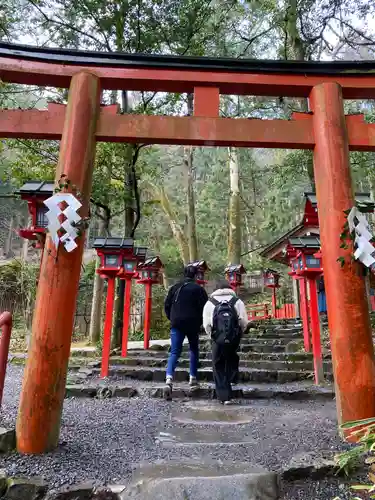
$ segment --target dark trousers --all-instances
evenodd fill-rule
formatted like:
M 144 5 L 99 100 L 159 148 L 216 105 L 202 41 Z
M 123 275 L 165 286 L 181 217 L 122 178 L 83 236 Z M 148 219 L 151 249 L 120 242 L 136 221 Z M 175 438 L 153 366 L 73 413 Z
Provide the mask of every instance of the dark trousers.
M 212 344 L 212 354 L 213 374 L 216 390 L 217 399 L 223 402 L 231 400 L 232 394 L 231 383 L 237 382 L 239 365 L 239 357 L 237 353 L 238 348 L 238 344 L 219 345 L 213 341 Z

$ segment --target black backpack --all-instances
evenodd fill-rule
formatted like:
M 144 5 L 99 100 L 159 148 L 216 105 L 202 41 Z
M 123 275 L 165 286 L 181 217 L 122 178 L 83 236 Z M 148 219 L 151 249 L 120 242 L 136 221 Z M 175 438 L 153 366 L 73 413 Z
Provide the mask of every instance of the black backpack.
M 233 296 L 229 302 L 220 302 L 213 298 L 210 299 L 214 306 L 213 317 L 212 338 L 217 344 L 224 345 L 232 344 L 238 339 L 240 332 L 239 318 L 235 307 L 238 298 Z

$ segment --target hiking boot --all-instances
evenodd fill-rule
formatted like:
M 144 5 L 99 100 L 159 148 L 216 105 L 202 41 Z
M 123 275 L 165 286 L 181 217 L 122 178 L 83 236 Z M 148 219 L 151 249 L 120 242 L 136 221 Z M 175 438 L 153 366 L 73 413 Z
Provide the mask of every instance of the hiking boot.
M 189 383 L 191 390 L 195 390 L 199 389 L 199 384 L 196 377 L 190 376 L 189 381 Z
M 163 396 L 165 400 L 170 401 L 172 400 L 172 394 L 173 384 L 172 379 L 171 377 L 167 377 L 166 380 L 166 384 L 164 388 L 163 389 Z

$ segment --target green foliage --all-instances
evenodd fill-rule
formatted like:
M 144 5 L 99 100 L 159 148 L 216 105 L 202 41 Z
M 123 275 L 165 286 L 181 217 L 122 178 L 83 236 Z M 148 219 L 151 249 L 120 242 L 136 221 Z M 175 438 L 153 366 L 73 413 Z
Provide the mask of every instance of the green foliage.
M 352 448 L 342 453 L 338 454 L 335 458 L 340 470 L 348 474 L 355 470 L 361 462 L 365 461 L 369 468 L 368 477 L 371 483 L 369 484 L 360 484 L 351 486 L 351 490 L 365 492 L 369 494 L 366 498 L 375 499 L 375 418 L 369 418 L 345 423 L 340 426 L 341 431 L 347 433 L 350 440 L 357 440 L 357 444 Z
M 0 39 L 16 41 L 27 35 L 34 45 L 48 44 L 59 47 L 70 48 L 183 55 L 298 59 L 349 58 L 355 49 L 373 51 L 372 35 L 366 24 L 374 12 L 374 5 L 366 0 L 351 1 L 307 0 L 278 2 L 274 0 L 249 0 L 242 2 L 231 0 L 143 0 L 41 0 L 29 2 L 6 0 L 0 9 Z M 312 153 L 308 151 L 243 150 L 239 150 L 240 182 L 240 198 L 243 262 L 248 270 L 257 269 L 263 264 L 255 249 L 273 240 L 300 222 L 303 208 L 303 191 L 312 189 Z M 141 146 L 135 166 L 141 199 L 142 216 L 136 235 L 138 244 L 145 244 L 166 263 L 166 275 L 179 276 L 182 265 L 181 251 L 171 228 L 171 222 L 162 207 L 156 191 L 162 187 L 170 199 L 177 223 L 186 237 L 187 231 L 187 194 L 183 147 Z M 194 149 L 194 187 L 199 256 L 209 261 L 213 274 L 221 273 L 226 263 L 228 235 L 229 173 L 226 148 L 198 148 Z M 92 201 L 92 225 L 98 224 L 99 232 L 110 231 L 113 235 L 129 232 L 129 220 L 134 218 L 134 191 L 131 187 L 130 168 L 140 145 L 97 143 L 93 178 Z M 0 176 L 4 182 L 17 187 L 28 179 L 53 180 L 58 159 L 58 141 L 0 140 Z M 306 101 L 252 96 L 222 96 L 220 102 L 220 115 L 241 118 L 290 118 L 292 111 L 305 109 Z M 187 113 L 186 95 L 143 92 L 120 93 L 104 91 L 102 97 L 104 104 L 121 102 L 123 112 L 183 116 Z M 11 84 L 0 84 L 0 105 L 8 107 L 44 107 L 48 99 L 66 103 L 67 90 L 38 89 Z M 375 192 L 374 153 L 352 152 L 350 157 L 356 190 Z M 373 101 L 346 101 L 347 112 L 364 112 L 368 121 L 375 122 L 375 110 Z M 352 19 L 363 19 L 363 27 L 352 26 Z
M 0 266 L 0 284 L 3 298 L 6 296 L 19 296 L 24 297 L 29 293 L 35 294 L 35 286 L 39 268 L 38 264 L 33 265 L 31 264 L 26 264 L 20 261 L 14 260 L 10 263 Z

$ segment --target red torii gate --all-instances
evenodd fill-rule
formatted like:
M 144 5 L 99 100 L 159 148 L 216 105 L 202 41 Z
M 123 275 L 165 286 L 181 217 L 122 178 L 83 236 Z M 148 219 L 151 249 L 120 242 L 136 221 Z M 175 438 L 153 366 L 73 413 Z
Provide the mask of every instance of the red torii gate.
M 375 125 L 365 123 L 362 116 L 344 116 L 343 99 L 375 99 L 375 79 L 373 62 L 301 63 L 273 61 L 252 61 L 180 57 L 93 53 L 24 47 L 0 44 L 0 78 L 6 82 L 70 88 L 67 106 L 52 104 L 46 111 L 28 110 L 0 110 L 0 138 L 18 137 L 41 139 L 61 139 L 59 160 L 56 173 L 57 181 L 63 173 L 79 188 L 83 198 L 82 216 L 87 216 L 96 141 L 194 145 L 313 149 L 322 251 L 324 263 L 328 310 L 339 422 L 375 416 L 375 374 L 374 355 L 364 281 L 356 272 L 355 264 L 348 264 L 341 268 L 337 261 L 338 256 L 349 257 L 352 249 L 340 249 L 340 235 L 345 220 L 344 211 L 353 206 L 354 201 L 349 165 L 349 150 L 375 151 Z M 83 248 L 83 238 L 79 238 L 78 249 L 69 254 L 60 246 L 57 259 L 49 257 L 54 251 L 50 236 L 47 236 L 37 295 L 30 348 L 23 385 L 17 424 L 17 448 L 22 453 L 42 453 L 55 447 L 58 441 L 75 306 Z M 101 89 L 133 90 L 194 93 L 194 117 L 117 115 L 115 107 L 99 107 Z M 294 115 L 291 121 L 219 118 L 219 94 L 309 97 L 311 113 Z

